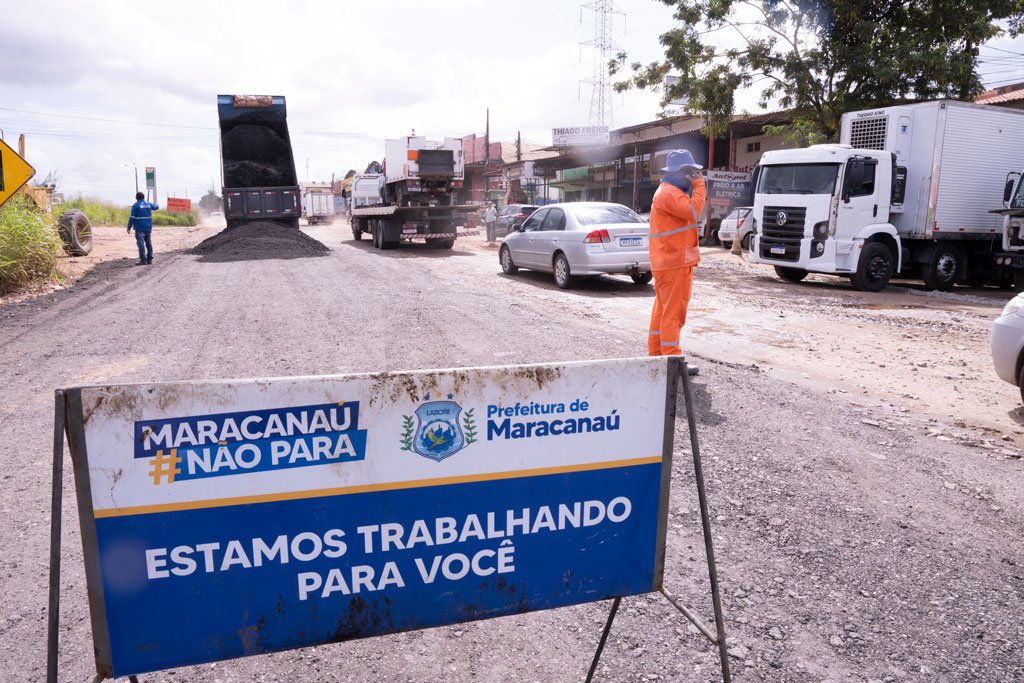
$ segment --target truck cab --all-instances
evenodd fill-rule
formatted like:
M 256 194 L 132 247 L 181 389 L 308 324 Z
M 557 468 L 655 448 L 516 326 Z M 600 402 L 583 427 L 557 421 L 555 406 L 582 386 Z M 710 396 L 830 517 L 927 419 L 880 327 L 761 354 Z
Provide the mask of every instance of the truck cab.
M 1002 245 L 1003 253 L 996 255 L 996 266 L 1012 270 L 1015 291 L 1024 293 L 1024 173 L 1014 172 L 1007 175 L 1003 199 L 1003 208 L 992 212 L 1003 215 Z
M 847 275 L 858 289 L 877 291 L 884 287 L 893 273 L 900 271 L 902 250 L 899 235 L 889 220 L 896 200 L 901 199 L 894 154 L 886 151 L 861 149 L 835 144 L 766 152 L 761 159 L 755 190 L 750 262 L 772 264 L 781 278 L 798 282 L 810 272 Z

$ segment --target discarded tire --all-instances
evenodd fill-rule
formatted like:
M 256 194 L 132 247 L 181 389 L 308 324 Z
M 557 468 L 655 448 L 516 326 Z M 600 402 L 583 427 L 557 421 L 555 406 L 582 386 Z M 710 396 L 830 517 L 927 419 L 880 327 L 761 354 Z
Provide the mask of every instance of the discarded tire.
M 63 212 L 58 220 L 58 232 L 61 238 L 66 252 L 72 256 L 82 256 L 87 255 L 91 252 L 93 245 L 93 237 L 90 223 L 86 215 L 78 210 L 68 210 Z

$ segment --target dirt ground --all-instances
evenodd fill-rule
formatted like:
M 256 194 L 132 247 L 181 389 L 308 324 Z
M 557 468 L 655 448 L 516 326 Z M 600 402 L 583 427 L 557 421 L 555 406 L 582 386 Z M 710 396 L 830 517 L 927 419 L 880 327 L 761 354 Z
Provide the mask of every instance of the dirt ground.
M 690 361 L 701 367 L 693 390 L 734 680 L 807 682 L 1023 681 L 1024 566 L 1021 444 L 1023 416 L 1018 389 L 995 378 L 988 353 L 988 328 L 1011 292 L 960 288 L 949 294 L 931 294 L 908 282 L 875 294 L 854 292 L 846 281 L 814 276 L 795 286 L 716 247 L 704 249 L 683 344 Z M 46 586 L 53 389 L 80 384 L 342 373 L 642 356 L 653 289 L 620 277 L 593 278 L 563 292 L 547 273 L 500 274 L 496 247 L 477 236 L 460 239 L 450 252 L 413 245 L 384 253 L 352 238 L 345 223 L 304 229 L 332 250 L 324 257 L 208 261 L 185 250 L 217 231 L 217 225 L 179 233 L 154 233 L 158 257 L 152 267 L 134 267 L 134 241 L 119 228 L 97 242 L 93 267 L 71 288 L 0 304 L 0 366 L 5 367 L 6 390 L 0 401 L 3 458 L 0 581 L 6 600 L 0 616 L 0 671 L 19 672 L 3 680 L 41 680 L 45 666 Z M 582 681 L 608 611 L 606 602 L 141 675 L 141 681 Z M 595 679 L 602 681 L 719 681 L 716 653 L 658 594 L 624 599 Z M 709 622 L 711 615 L 688 432 L 682 419 L 677 424 L 666 560 L 666 587 Z M 60 680 L 90 680 L 91 639 L 71 475 L 65 468 Z

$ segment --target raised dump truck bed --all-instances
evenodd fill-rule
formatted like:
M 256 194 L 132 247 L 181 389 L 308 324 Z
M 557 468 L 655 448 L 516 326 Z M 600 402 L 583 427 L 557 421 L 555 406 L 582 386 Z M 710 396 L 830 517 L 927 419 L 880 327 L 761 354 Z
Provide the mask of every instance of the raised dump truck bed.
M 301 213 L 300 194 L 287 124 L 285 98 L 281 96 L 218 95 L 217 101 L 221 138 L 222 181 L 226 221 L 230 228 L 246 222 L 272 220 L 297 228 Z

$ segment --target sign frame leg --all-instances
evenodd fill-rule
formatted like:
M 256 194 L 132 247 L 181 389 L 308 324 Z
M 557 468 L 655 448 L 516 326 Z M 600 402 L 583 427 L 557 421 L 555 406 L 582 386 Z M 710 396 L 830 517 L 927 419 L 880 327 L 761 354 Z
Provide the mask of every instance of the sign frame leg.
M 712 597 L 715 620 L 716 636 L 715 643 L 718 647 L 722 674 L 724 683 L 730 683 L 731 679 L 723 614 L 710 526 L 710 521 L 696 426 L 696 418 L 693 405 L 691 384 L 685 360 L 679 373 L 682 379 L 694 466 L 694 474 L 696 482 Z
M 62 523 L 63 466 L 66 420 L 66 406 L 64 392 L 58 389 L 55 393 L 52 480 L 49 585 L 47 642 L 47 683 L 57 683 L 58 677 L 59 628 Z
M 586 679 L 586 683 L 591 683 L 592 679 L 597 667 L 608 637 L 613 622 L 621 602 L 621 596 L 615 597 L 601 637 Z

